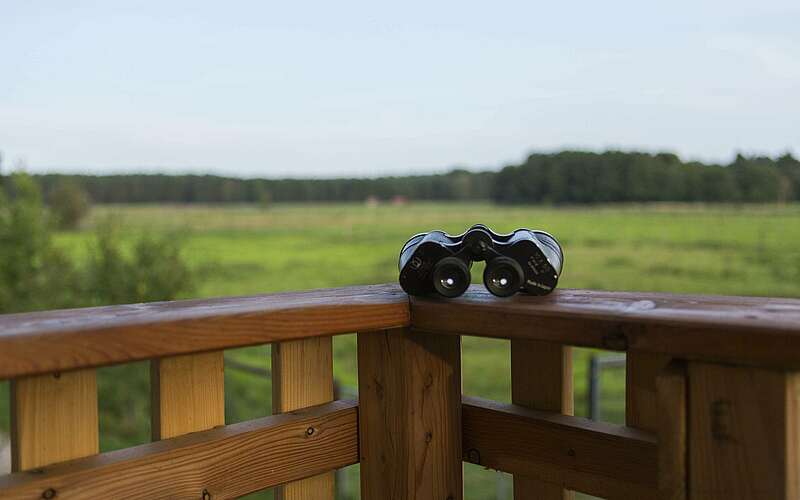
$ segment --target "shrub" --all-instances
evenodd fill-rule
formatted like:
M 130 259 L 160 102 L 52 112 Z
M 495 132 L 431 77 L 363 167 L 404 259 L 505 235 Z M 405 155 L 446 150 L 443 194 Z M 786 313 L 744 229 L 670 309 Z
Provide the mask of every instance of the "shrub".
M 0 312 L 17 312 L 41 309 L 75 306 L 74 294 L 76 281 L 76 271 L 72 262 L 52 244 L 49 216 L 41 201 L 41 195 L 37 185 L 28 175 L 19 173 L 6 178 L 5 190 L 0 189 Z
M 48 201 L 52 212 L 59 228 L 64 229 L 75 229 L 90 211 L 90 202 L 89 197 L 85 190 L 76 182 L 71 180 L 61 180 L 49 194 Z
M 98 227 L 87 260 L 71 259 L 53 244 L 52 231 L 53 219 L 43 204 L 39 188 L 31 178 L 24 174 L 13 174 L 0 192 L 0 313 L 20 312 L 47 309 L 174 299 L 192 289 L 192 275 L 181 254 L 181 239 L 170 235 L 158 237 L 146 234 L 135 238 L 124 239 L 112 222 L 105 222 Z
M 119 228 L 113 220 L 106 220 L 98 227 L 95 240 L 90 250 L 86 268 L 86 278 L 85 289 L 92 304 L 147 302 L 167 300 L 172 300 L 193 287 L 192 273 L 181 254 L 181 240 L 173 235 L 161 237 L 146 234 L 133 241 L 130 251 L 126 253 L 123 248 L 123 239 Z

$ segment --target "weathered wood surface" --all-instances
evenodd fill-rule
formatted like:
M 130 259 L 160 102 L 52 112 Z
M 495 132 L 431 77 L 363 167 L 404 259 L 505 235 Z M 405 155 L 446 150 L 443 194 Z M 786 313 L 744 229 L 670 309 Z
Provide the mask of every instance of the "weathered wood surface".
M 213 352 L 156 359 L 151 362 L 151 431 L 153 440 L 172 438 L 186 433 L 206 430 L 225 424 L 224 379 L 224 354 L 221 350 Z
M 409 323 L 408 298 L 397 285 L 375 285 L 292 293 L 128 305 L 8 315 L 0 315 L 0 379 L 120 363 L 153 358 L 215 350 L 310 337 L 405 326 Z
M 717 500 L 796 499 L 800 497 L 800 384 L 800 375 L 792 372 L 739 367 L 695 362 L 689 364 L 688 382 L 689 386 L 689 499 Z
M 645 352 L 629 351 L 626 358 L 626 403 L 625 407 L 626 413 L 625 420 L 627 425 L 652 432 L 656 432 L 659 424 L 656 380 L 658 376 L 671 360 L 670 356 Z
M 272 345 L 272 381 L 273 413 L 283 413 L 334 400 L 332 337 L 319 337 L 278 343 Z M 276 500 L 334 500 L 334 472 L 327 472 L 322 474 L 293 482 L 277 488 L 275 494 Z
M 558 289 L 548 296 L 536 297 L 519 294 L 507 299 L 498 299 L 478 286 L 474 286 L 466 293 L 457 299 L 411 298 L 412 327 L 444 333 L 549 341 L 570 345 L 667 354 L 685 359 L 728 361 L 744 364 L 800 368 L 800 300 L 792 299 L 718 296 L 678 295 L 660 293 L 616 292 Z
M 363 500 L 458 500 L 462 498 L 460 338 L 397 329 L 381 332 L 358 333 L 359 416 L 361 493 Z
M 657 486 L 657 449 L 655 435 L 627 427 L 603 423 L 556 413 L 531 410 L 515 405 L 507 405 L 470 397 L 463 397 L 463 440 L 464 460 L 490 468 L 534 478 L 575 490 L 606 498 L 652 498 Z
M 99 450 L 98 405 L 95 369 L 87 369 L 68 373 L 44 375 L 18 379 L 11 381 L 11 430 L 12 470 L 17 471 L 33 469 L 55 463 L 96 454 Z
M 83 499 L 117 498 L 134 499 L 201 499 L 205 490 L 213 500 L 234 498 L 259 490 L 356 463 L 358 459 L 358 427 L 357 402 L 338 401 L 303 410 L 254 420 L 116 451 L 45 468 L 41 471 L 16 473 L 0 477 L 0 498 L 18 500 L 40 499 L 49 488 L 54 498 Z M 310 436 L 307 431 L 310 427 L 316 430 Z
M 574 408 L 572 363 L 572 349 L 566 346 L 538 341 L 519 339 L 511 339 L 511 348 L 512 402 L 517 405 L 532 409 L 572 415 Z M 558 484 L 549 483 L 519 475 L 514 476 L 514 500 L 571 500 L 575 495 Z
M 688 449 L 687 432 L 688 406 L 688 390 L 687 371 L 684 363 L 673 361 L 659 373 L 656 380 L 657 394 L 658 461 L 659 469 L 658 487 L 660 500 L 686 500 L 688 463 L 687 462 Z

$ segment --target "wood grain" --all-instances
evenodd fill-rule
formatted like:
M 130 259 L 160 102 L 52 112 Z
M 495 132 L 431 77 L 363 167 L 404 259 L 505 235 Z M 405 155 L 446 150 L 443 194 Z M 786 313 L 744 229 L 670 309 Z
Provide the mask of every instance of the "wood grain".
M 712 500 L 796 499 L 800 493 L 798 486 L 798 441 L 800 382 L 796 373 L 702 363 L 689 363 L 689 481 L 689 497 Z
M 664 500 L 686 500 L 687 487 L 687 450 L 688 386 L 686 368 L 685 363 L 673 361 L 662 370 L 657 377 L 656 382 L 657 391 L 658 451 L 659 476 L 658 481 L 659 499 Z
M 333 384 L 332 337 L 322 337 L 277 343 L 272 346 L 272 377 L 273 413 L 282 413 L 330 401 L 334 398 Z M 291 483 L 276 489 L 276 500 L 332 500 L 334 496 L 334 472 L 326 473 Z
M 11 433 L 12 471 L 22 471 L 37 468 L 55 463 L 96 454 L 99 450 L 97 391 L 95 370 L 82 370 L 69 373 L 44 375 L 11 380 Z
M 152 422 L 151 427 L 153 440 L 165 439 L 188 433 L 206 430 L 225 424 L 224 381 L 224 359 L 222 350 L 208 353 L 170 357 L 151 361 L 151 391 L 152 397 L 151 414 Z
M 446 499 L 461 500 L 462 491 L 460 338 L 410 331 L 404 328 L 386 331 L 358 333 L 359 423 L 361 474 L 361 495 L 364 500 L 396 499 L 401 500 Z
M 657 449 L 655 437 L 650 433 L 634 429 L 551 412 L 545 412 L 468 397 L 463 397 L 463 438 L 464 460 L 486 467 L 562 485 L 566 488 L 606 498 L 651 498 L 651 493 L 657 489 Z
M 511 339 L 512 402 L 517 405 L 532 409 L 556 412 L 572 416 L 574 407 L 572 364 L 572 351 L 570 347 L 544 342 L 519 339 Z M 570 500 L 574 498 L 574 494 L 565 489 L 559 484 L 550 483 L 516 474 L 514 478 L 514 500 Z
M 558 289 L 548 296 L 536 297 L 519 294 L 509 298 L 498 299 L 476 285 L 458 299 L 440 299 L 433 297 L 411 297 L 412 327 L 444 333 L 547 341 L 577 346 L 667 354 L 684 359 L 723 361 L 743 364 L 800 369 L 800 300 L 767 298 L 685 295 Z
M 669 356 L 644 352 L 632 351 L 627 353 L 626 362 L 626 425 L 653 432 L 657 431 L 659 422 L 656 383 L 656 378 L 669 363 L 672 358 Z
M 304 338 L 403 326 L 409 323 L 408 298 L 397 285 L 375 285 L 313 291 L 252 296 L 114 306 L 24 314 L 0 315 L 0 379 L 121 363 L 133 361 Z
M 234 498 L 287 482 L 358 462 L 358 427 L 357 402 L 338 401 L 307 409 L 236 424 L 94 456 L 46 468 L 36 473 L 17 473 L 0 477 L 0 496 L 4 499 L 39 500 L 47 489 L 52 489 L 56 499 L 100 499 L 113 498 L 136 499 L 200 499 L 204 490 L 215 500 Z M 309 428 L 316 429 L 312 436 L 306 432 Z

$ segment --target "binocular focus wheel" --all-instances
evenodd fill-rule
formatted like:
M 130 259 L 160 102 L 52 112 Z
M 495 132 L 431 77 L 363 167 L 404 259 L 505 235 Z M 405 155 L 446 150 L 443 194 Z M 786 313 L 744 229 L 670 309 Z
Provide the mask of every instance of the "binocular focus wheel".
M 469 269 L 466 263 L 462 260 L 456 257 L 446 257 L 437 263 L 434 268 L 432 277 L 434 287 L 437 293 L 445 297 L 450 298 L 458 297 L 466 291 L 469 286 L 471 278 Z
M 488 262 L 484 271 L 484 284 L 488 291 L 494 295 L 500 297 L 507 297 L 513 295 L 519 291 L 522 286 L 524 279 L 524 274 L 523 270 L 517 261 L 508 257 L 503 256 L 493 259 Z

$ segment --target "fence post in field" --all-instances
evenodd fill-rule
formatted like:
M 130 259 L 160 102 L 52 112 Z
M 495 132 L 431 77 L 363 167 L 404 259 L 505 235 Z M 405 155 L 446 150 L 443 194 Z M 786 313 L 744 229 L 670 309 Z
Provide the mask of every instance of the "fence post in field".
M 571 348 L 563 345 L 532 340 L 511 339 L 511 350 L 512 403 L 534 409 L 558 412 L 568 415 L 573 415 L 574 404 L 572 372 L 572 355 Z M 514 500 L 572 500 L 575 494 L 563 489 L 560 485 L 516 474 L 514 478 Z
M 332 356 L 332 337 L 315 337 L 272 344 L 272 379 L 273 413 L 283 413 L 332 401 L 334 397 L 334 390 Z M 335 473 L 332 471 L 293 482 L 276 488 L 276 498 L 280 500 L 334 500 Z M 310 428 L 307 432 L 326 431 Z
M 462 496 L 461 389 L 460 336 L 442 335 L 401 328 L 358 334 L 359 426 L 362 500 L 402 499 L 423 500 L 460 500 Z
M 86 369 L 69 372 L 49 374 L 13 379 L 11 383 L 11 452 L 12 471 L 21 471 L 38 468 L 54 463 L 96 454 L 99 450 L 96 370 Z

